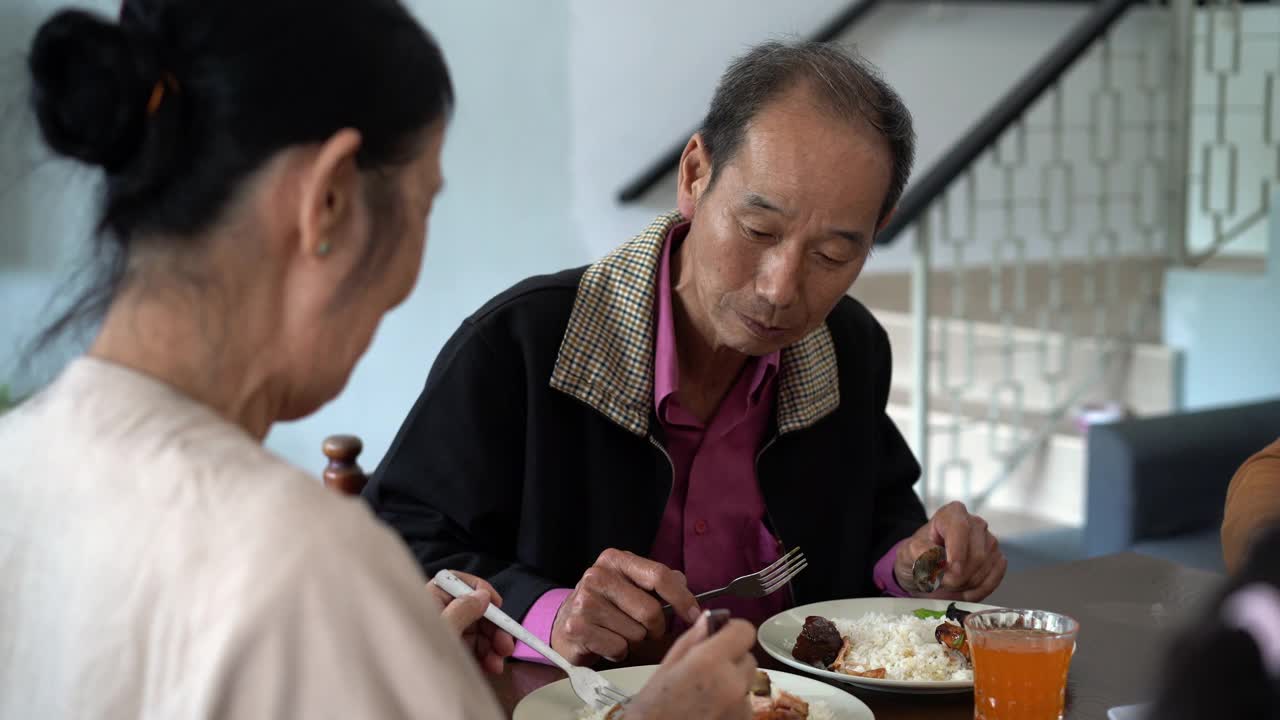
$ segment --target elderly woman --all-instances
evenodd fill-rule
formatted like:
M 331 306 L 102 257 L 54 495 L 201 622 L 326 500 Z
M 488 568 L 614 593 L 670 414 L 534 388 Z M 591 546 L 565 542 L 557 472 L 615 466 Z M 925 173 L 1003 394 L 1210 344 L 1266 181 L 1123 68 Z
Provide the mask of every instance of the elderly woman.
M 79 11 L 60 11 L 40 28 L 29 54 L 34 106 L 45 140 L 55 152 L 105 171 L 98 244 L 103 277 L 52 331 L 105 309 L 100 332 L 86 355 L 73 361 L 53 384 L 0 422 L 0 711 L 0 717 L 494 718 L 500 711 L 404 546 L 358 502 L 329 492 L 260 445 L 273 423 L 308 415 L 340 392 L 384 314 L 406 297 L 416 283 L 432 201 L 441 186 L 440 153 L 453 96 L 446 66 L 436 44 L 396 0 L 128 0 L 118 23 Z M 735 622 L 708 640 L 703 622 L 678 643 L 655 678 L 627 709 L 627 718 L 741 716 L 752 670 L 750 626 Z M 500 669 L 512 639 L 488 630 L 471 636 L 471 650 L 491 669 Z M 444 610 L 457 629 L 471 625 L 494 595 L 483 585 L 472 599 Z

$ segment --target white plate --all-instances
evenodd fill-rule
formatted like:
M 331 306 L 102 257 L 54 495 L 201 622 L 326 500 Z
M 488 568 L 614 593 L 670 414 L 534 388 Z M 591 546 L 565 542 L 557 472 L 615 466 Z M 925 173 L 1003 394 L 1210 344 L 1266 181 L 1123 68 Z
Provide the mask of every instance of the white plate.
M 766 670 L 773 684 L 785 691 L 793 694 L 808 702 L 821 702 L 827 706 L 837 720 L 874 720 L 874 716 L 864 703 L 846 691 L 811 679 L 783 672 Z M 567 679 L 543 687 L 527 696 L 517 705 L 512 720 L 574 720 L 585 704 L 574 694 Z M 656 665 L 606 670 L 602 674 L 627 693 L 635 695 L 657 669 Z
M 939 694 L 972 691 L 972 681 L 909 681 L 856 677 L 817 668 L 795 660 L 791 653 L 806 617 L 815 615 L 827 618 L 855 619 L 872 612 L 894 615 L 910 613 L 917 609 L 945 610 L 950 601 L 908 598 L 864 598 L 830 601 L 797 607 L 776 615 L 761 625 L 758 631 L 759 644 L 772 656 L 785 664 L 812 675 L 874 690 L 914 694 Z M 970 611 L 989 609 L 996 606 L 959 602 L 956 607 Z

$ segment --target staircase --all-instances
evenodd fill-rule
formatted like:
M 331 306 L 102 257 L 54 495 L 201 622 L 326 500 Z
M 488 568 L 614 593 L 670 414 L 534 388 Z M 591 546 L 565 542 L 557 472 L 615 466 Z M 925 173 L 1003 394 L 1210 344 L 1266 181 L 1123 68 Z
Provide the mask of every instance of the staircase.
M 1255 273 L 1260 255 L 1243 248 L 1265 229 L 1273 185 L 1280 182 L 1280 144 L 1274 118 L 1280 117 L 1280 55 L 1280 8 L 1180 2 L 1156 8 L 1118 0 L 1100 3 L 936 165 L 913 183 L 880 242 L 910 242 L 914 254 L 911 273 L 868 273 L 850 292 L 873 310 L 890 335 L 895 360 L 889 412 L 926 468 L 920 490 L 929 506 L 960 499 L 985 516 L 999 536 L 1016 538 L 1063 529 L 1078 532 L 1085 524 L 1086 441 L 1081 409 L 1105 405 L 1135 416 L 1162 415 L 1182 409 L 1183 354 L 1166 343 L 1166 277 L 1176 278 L 1175 291 L 1211 271 L 1219 283 L 1232 284 L 1230 272 Z
M 1004 469 L 994 448 L 1012 449 L 1037 428 L 1049 428 L 1045 439 L 984 502 L 982 513 L 1003 536 L 1055 527 L 1080 527 L 1084 522 L 1084 438 L 1074 410 L 1087 405 L 1117 402 L 1135 416 L 1164 414 L 1178 409 L 1179 352 L 1159 343 L 1158 325 L 1124 348 L 1125 357 L 1107 365 L 1110 374 L 1099 382 L 1089 381 L 1103 348 L 1094 336 L 1042 330 L 1030 312 L 1022 315 L 1007 329 L 982 300 L 964 323 L 957 323 L 948 297 L 938 297 L 930 324 L 934 345 L 951 348 L 972 347 L 952 376 L 953 393 L 936 386 L 931 389 L 928 457 L 952 459 L 937 470 L 930 492 L 933 505 L 955 499 L 971 502 L 988 491 Z M 910 277 L 900 272 L 861 277 L 850 293 L 871 309 L 888 333 L 894 355 L 894 381 L 890 395 L 890 415 L 907 438 L 917 438 L 912 417 L 914 334 L 908 299 Z M 1046 382 L 1045 350 L 1053 357 L 1056 386 L 1084 388 L 1064 415 L 1052 384 Z M 1067 273 L 1076 280 L 1068 284 L 1068 304 L 1082 304 L 1084 268 L 1076 266 Z M 1020 388 L 1020 407 L 999 403 L 998 388 Z M 1045 265 L 1028 265 L 1029 287 L 1044 288 Z M 986 269 L 968 272 L 971 288 L 982 288 L 991 275 Z M 1135 270 L 1122 263 L 1119 275 L 1127 284 Z M 1012 337 L 1012 351 L 1006 355 L 1006 337 Z

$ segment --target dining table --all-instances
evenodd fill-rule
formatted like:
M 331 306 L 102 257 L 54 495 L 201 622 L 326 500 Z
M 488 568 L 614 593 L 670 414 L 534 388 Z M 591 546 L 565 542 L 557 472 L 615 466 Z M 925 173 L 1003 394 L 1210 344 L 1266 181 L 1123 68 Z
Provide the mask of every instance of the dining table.
M 1158 676 L 1171 643 L 1182 628 L 1204 616 L 1213 597 L 1225 579 L 1220 575 L 1143 554 L 1127 552 L 1059 564 L 1048 565 L 1009 574 L 995 593 L 983 602 L 1006 607 L 1045 609 L 1070 616 L 1079 622 L 1080 629 L 1067 683 L 1065 718 L 1105 720 L 1109 708 L 1149 701 L 1158 687 Z M 911 695 L 872 691 L 842 684 L 841 688 L 855 695 L 869 707 L 877 720 L 957 720 L 973 718 L 973 692 L 944 695 Z M 502 674 L 491 677 L 492 686 L 508 715 L 526 695 L 565 677 L 559 669 L 535 663 L 510 662 Z

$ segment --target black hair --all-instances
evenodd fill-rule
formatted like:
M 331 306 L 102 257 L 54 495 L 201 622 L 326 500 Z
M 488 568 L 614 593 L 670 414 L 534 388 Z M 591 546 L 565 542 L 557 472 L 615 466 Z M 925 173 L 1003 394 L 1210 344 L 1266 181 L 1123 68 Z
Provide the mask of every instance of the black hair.
M 866 122 L 886 139 L 892 156 L 892 178 L 877 220 L 883 220 L 896 206 L 905 188 L 914 162 L 915 136 L 911 115 L 900 97 L 868 62 L 852 51 L 828 43 L 808 42 L 789 44 L 769 42 L 757 46 L 732 62 L 721 78 L 699 133 L 712 161 L 712 185 L 719 168 L 731 161 L 739 149 L 749 124 L 765 106 L 779 95 L 801 84 L 807 85 L 822 106 L 841 120 Z
M 1271 623 L 1271 628 L 1254 629 L 1239 626 L 1224 615 L 1224 610 L 1240 593 L 1265 589 L 1280 595 L 1280 525 L 1275 524 L 1259 535 L 1239 573 L 1226 582 L 1205 615 L 1195 618 L 1179 635 L 1171 647 L 1159 677 L 1159 692 L 1149 717 L 1164 720 L 1188 720 L 1206 718 L 1230 718 L 1234 720 L 1269 720 L 1280 717 L 1280 679 L 1268 665 L 1254 634 L 1275 633 L 1280 622 L 1280 614 L 1252 620 Z
M 105 179 L 98 218 L 97 249 L 101 277 L 42 335 L 36 347 L 43 347 L 63 331 L 102 312 L 123 284 L 130 253 L 145 239 L 162 238 L 165 243 L 191 242 L 216 223 L 245 179 L 281 149 L 324 141 L 345 127 L 363 134 L 357 162 L 362 170 L 377 171 L 409 162 L 424 129 L 449 116 L 454 100 L 453 86 L 440 47 L 397 0 L 125 0 L 118 20 L 79 10 L 61 10 L 43 23 L 32 42 L 28 63 L 32 86 L 31 102 L 46 144 L 59 154 L 102 169 Z

